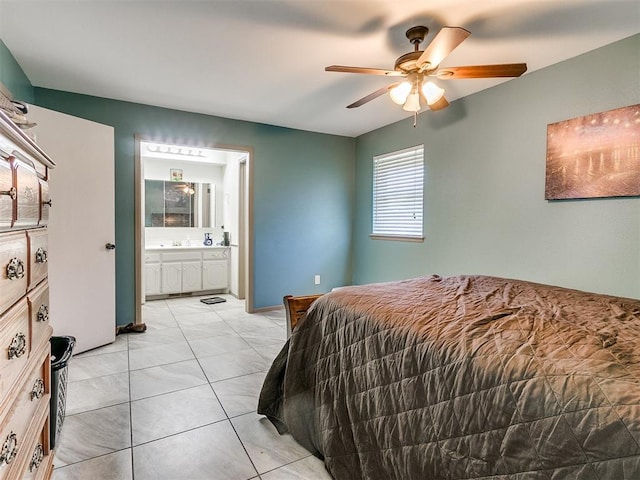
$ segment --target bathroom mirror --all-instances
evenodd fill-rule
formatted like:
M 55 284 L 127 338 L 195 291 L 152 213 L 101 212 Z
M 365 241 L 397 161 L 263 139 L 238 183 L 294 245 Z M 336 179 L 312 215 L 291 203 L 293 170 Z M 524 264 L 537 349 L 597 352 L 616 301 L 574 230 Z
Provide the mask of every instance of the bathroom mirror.
M 157 180 L 145 180 L 145 227 L 192 227 L 207 228 L 215 226 L 215 185 L 210 183 L 181 182 Z

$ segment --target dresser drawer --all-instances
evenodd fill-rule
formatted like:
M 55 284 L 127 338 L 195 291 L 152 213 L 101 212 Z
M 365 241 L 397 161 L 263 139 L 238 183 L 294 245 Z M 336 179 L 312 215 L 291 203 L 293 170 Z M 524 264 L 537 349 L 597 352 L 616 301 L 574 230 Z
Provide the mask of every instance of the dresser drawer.
M 13 174 L 10 162 L 0 155 L 0 230 L 11 228 L 14 216 L 14 198 L 17 193 L 13 187 Z
M 27 275 L 28 263 L 27 238 L 24 232 L 18 233 L 11 233 L 0 235 L 0 314 L 12 305 L 26 293 L 28 280 Z
M 29 251 L 29 283 L 28 288 L 31 289 L 46 277 L 48 273 L 48 234 L 47 229 L 35 229 L 27 231 Z
M 28 299 L 30 322 L 31 350 L 35 349 L 42 342 L 49 337 L 49 289 L 48 282 L 44 281 L 28 294 Z
M 218 259 L 224 259 L 228 258 L 228 256 L 227 249 L 213 249 L 211 250 L 206 250 L 202 252 L 203 260 Z
M 0 317 L 0 373 L 0 399 L 4 402 L 7 394 L 14 389 L 14 385 L 28 364 L 28 360 L 30 348 L 29 317 L 26 297 L 21 300 L 21 301 Z
M 49 365 L 50 361 L 48 351 L 44 350 L 39 362 L 27 381 L 18 399 L 14 415 L 19 417 L 18 423 L 25 420 L 28 426 L 26 439 L 23 445 L 19 447 L 21 453 L 20 460 L 21 467 L 17 465 L 13 468 L 20 468 L 24 473 L 23 479 L 44 478 L 40 474 L 41 468 L 46 469 L 45 458 L 49 452 L 49 430 L 48 411 L 50 396 Z
M 13 480 L 29 478 L 37 478 L 39 467 L 43 464 L 45 457 L 49 452 L 49 442 L 47 436 L 49 431 L 48 422 L 49 415 L 48 404 L 50 397 L 47 393 L 33 402 L 34 407 L 27 410 L 16 404 L 4 420 L 0 429 L 0 447 L 4 453 L 4 462 L 0 457 L 0 480 Z
M 32 163 L 25 160 L 15 159 L 14 164 L 15 186 L 17 190 L 17 203 L 16 218 L 12 228 L 21 228 L 37 226 L 40 214 L 40 202 L 39 193 L 40 187 L 38 177 Z
M 51 200 L 50 196 L 49 185 L 47 181 L 39 178 L 40 194 L 40 201 L 39 206 L 40 210 L 39 221 L 39 226 L 47 226 L 49 219 L 49 213 L 51 206 Z
M 145 253 L 145 263 L 160 263 L 161 259 L 161 254 L 159 253 Z
M 202 257 L 200 251 L 186 251 L 184 252 L 174 252 L 162 253 L 162 261 L 165 262 L 192 261 L 200 261 Z
M 8 412 L 6 417 L 2 422 L 3 425 L 11 423 L 15 432 L 26 432 L 27 427 L 34 418 L 37 412 L 42 409 L 44 403 L 48 406 L 50 395 L 50 359 L 48 349 L 40 349 L 41 354 L 36 362 L 32 362 L 33 368 L 22 377 L 24 380 L 11 408 Z
M 35 366 L 29 374 L 21 392 L 17 400 L 20 414 L 32 419 L 41 404 L 46 403 L 48 406 L 50 391 L 50 360 L 49 349 L 41 349 L 42 353 Z
M 27 425 L 18 425 L 11 416 L 5 422 L 0 429 L 0 480 L 17 480 L 20 468 L 17 463 L 21 461 L 18 455 L 22 454 L 23 445 L 26 439 L 26 431 Z
M 23 470 L 26 457 L 31 455 L 32 443 L 28 438 L 34 438 L 28 434 L 33 421 L 41 421 L 43 409 L 51 396 L 44 393 L 38 398 L 31 399 L 33 384 L 33 376 L 30 377 L 17 397 L 14 404 L 2 422 L 0 429 L 0 448 L 2 452 L 0 456 L 0 480 L 19 478 L 16 472 Z M 33 426 L 41 429 L 43 425 L 39 423 Z
M 53 454 L 47 449 L 49 430 L 48 417 L 40 429 L 36 439 L 31 444 L 29 449 L 30 455 L 27 455 L 27 462 L 22 480 L 40 480 L 49 478 L 48 473 L 51 469 L 53 458 Z

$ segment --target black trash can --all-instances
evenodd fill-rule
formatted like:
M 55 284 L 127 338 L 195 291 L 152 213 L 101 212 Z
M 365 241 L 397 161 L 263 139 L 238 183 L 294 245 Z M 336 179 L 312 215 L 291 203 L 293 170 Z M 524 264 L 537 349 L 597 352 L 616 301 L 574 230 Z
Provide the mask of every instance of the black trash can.
M 68 371 L 68 363 L 71 358 L 76 341 L 75 337 L 71 336 L 52 336 L 50 340 L 51 346 L 51 389 L 50 412 L 50 448 L 53 449 L 61 430 L 65 415 Z

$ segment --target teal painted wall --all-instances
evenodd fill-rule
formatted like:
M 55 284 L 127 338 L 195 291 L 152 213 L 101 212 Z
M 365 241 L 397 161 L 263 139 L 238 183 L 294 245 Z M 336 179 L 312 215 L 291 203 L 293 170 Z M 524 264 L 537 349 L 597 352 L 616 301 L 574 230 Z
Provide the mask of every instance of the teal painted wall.
M 202 145 L 222 144 L 253 147 L 254 151 L 253 167 L 254 193 L 254 308 L 260 308 L 280 305 L 285 294 L 323 293 L 336 286 L 348 284 L 351 278 L 351 237 L 354 173 L 354 139 L 308 132 L 173 110 L 58 91 L 35 88 L 35 103 L 43 107 L 113 126 L 115 130 L 116 252 L 116 302 L 117 324 L 131 322 L 134 314 L 134 250 L 134 133 L 169 142 Z M 322 284 L 316 287 L 312 281 L 315 274 L 322 275 Z
M 405 278 L 427 274 L 486 274 L 517 278 L 630 297 L 640 297 L 640 198 L 549 202 L 544 200 L 546 133 L 547 124 L 575 117 L 640 103 L 640 34 L 454 102 L 447 110 L 419 115 L 417 129 L 412 127 L 411 118 L 358 137 L 356 144 L 356 166 L 354 244 L 354 284 Z M 425 145 L 425 240 L 423 244 L 370 240 L 372 156 L 421 143 Z
M 28 103 L 33 103 L 34 99 L 34 91 L 33 86 L 12 54 L 0 38 L 0 81 L 12 94 L 14 99 L 24 101 Z

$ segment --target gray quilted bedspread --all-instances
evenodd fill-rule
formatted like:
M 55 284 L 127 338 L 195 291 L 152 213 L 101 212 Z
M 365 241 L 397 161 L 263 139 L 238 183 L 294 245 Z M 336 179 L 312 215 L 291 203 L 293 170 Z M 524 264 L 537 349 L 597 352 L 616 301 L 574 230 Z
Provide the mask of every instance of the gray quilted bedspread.
M 268 416 L 281 433 L 288 431 L 304 446 L 323 460 L 334 479 L 426 480 L 447 479 L 640 479 L 640 301 L 483 276 L 433 277 L 339 289 L 316 300 L 274 362 L 263 384 L 258 411 Z

